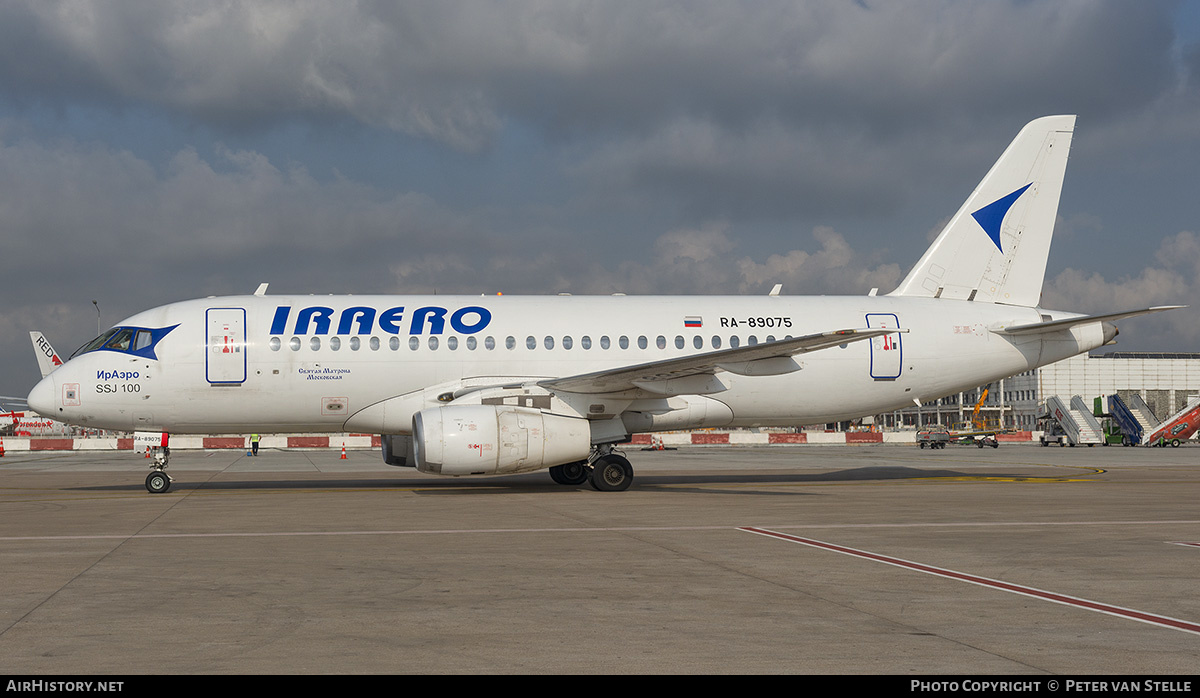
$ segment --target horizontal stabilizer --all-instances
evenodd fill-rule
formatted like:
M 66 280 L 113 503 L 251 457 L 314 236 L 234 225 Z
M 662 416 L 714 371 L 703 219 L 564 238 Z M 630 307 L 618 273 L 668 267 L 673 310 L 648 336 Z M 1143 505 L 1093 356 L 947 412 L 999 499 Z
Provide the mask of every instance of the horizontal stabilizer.
M 713 351 L 675 358 L 622 367 L 575 376 L 539 381 L 539 385 L 547 389 L 589 394 L 611 393 L 651 386 L 656 394 L 691 394 L 696 391 L 684 388 L 696 381 L 675 381 L 686 377 L 713 374 L 726 366 L 737 367 L 753 362 L 791 356 L 870 339 L 877 336 L 908 332 L 904 329 L 865 328 L 834 331 L 754 345 Z M 672 385 L 680 386 L 678 390 L 672 390 Z
M 1065 330 L 1077 326 L 1097 322 L 1109 322 L 1131 317 L 1186 307 L 1178 305 L 1158 306 L 1138 310 L 1099 315 L 1073 317 L 1061 320 L 1019 325 L 992 329 L 993 333 L 1008 335 L 1026 335 Z

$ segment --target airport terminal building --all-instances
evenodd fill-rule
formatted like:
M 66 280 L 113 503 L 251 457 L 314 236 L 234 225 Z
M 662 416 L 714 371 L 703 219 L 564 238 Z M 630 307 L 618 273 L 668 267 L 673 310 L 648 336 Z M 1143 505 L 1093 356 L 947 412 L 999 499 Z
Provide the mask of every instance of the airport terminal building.
M 1043 413 L 1046 397 L 1057 395 L 1067 400 L 1078 394 L 1089 404 L 1097 396 L 1140 394 L 1159 421 L 1166 418 L 1200 395 L 1200 353 L 1110 352 L 1077 356 L 993 383 L 979 412 L 988 423 L 1020 429 L 1036 430 L 1038 416 Z M 916 406 L 896 412 L 875 416 L 875 423 L 886 429 L 937 423 L 945 425 L 968 421 L 983 390 L 982 386 L 973 391 L 950 396 L 923 404 L 919 415 Z

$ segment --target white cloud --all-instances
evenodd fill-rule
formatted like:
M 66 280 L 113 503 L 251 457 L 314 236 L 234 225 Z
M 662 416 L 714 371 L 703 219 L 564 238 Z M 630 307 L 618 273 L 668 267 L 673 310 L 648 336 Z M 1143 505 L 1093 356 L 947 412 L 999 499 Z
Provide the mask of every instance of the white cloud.
M 1099 273 L 1068 268 L 1046 282 L 1043 289 L 1042 305 L 1049 308 L 1094 314 L 1123 311 L 1161 305 L 1186 305 L 1200 293 L 1200 238 L 1192 231 L 1184 231 L 1163 241 L 1159 247 L 1156 257 L 1162 266 L 1148 266 L 1112 281 Z M 1120 322 L 1124 342 L 1137 342 L 1137 346 L 1147 350 L 1170 351 L 1192 351 L 1200 338 L 1200 308 L 1190 307 Z
M 59 98 L 73 92 L 113 104 L 134 100 L 175 110 L 200 121 L 235 126 L 270 124 L 304 115 L 310 118 L 344 117 L 475 151 L 490 143 L 509 118 L 559 131 L 660 129 L 679 118 L 707 119 L 736 130 L 767 118 L 796 123 L 857 124 L 873 132 L 919 128 L 938 115 L 985 112 L 998 119 L 1027 119 L 1029 101 L 1072 103 L 1091 114 L 1130 111 L 1149 97 L 1180 84 L 1167 7 L 1088 2 L 902 3 L 687 2 L 359 3 L 327 3 L 314 0 L 243 3 L 152 0 L 99 5 L 71 0 L 10 2 L 0 11 L 0 83 L 12 91 Z

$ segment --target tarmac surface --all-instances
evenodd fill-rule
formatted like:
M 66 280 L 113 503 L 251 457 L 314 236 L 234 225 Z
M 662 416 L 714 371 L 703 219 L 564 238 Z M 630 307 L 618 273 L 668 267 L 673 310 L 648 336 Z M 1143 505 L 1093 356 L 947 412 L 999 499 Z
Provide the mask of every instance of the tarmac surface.
M 632 489 L 618 494 L 553 484 L 546 471 L 511 477 L 446 479 L 383 465 L 377 452 L 265 451 L 256 459 L 237 451 L 173 453 L 171 491 L 154 496 L 143 489 L 148 461 L 129 453 L 11 453 L 0 462 L 0 670 L 16 674 L 453 673 L 1157 674 L 1194 674 L 1200 664 L 1200 448 L 1058 448 L 1005 444 L 998 449 L 956 446 L 934 452 L 907 445 L 692 448 L 675 451 L 626 450 L 637 472 Z

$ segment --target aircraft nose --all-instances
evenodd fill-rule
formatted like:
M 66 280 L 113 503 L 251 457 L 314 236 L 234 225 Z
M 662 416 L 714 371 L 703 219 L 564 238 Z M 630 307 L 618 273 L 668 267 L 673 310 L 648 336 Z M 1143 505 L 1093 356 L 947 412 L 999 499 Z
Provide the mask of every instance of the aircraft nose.
M 36 384 L 29 394 L 26 401 L 31 410 L 43 416 L 52 417 L 55 412 L 55 387 L 52 378 L 46 377 Z

